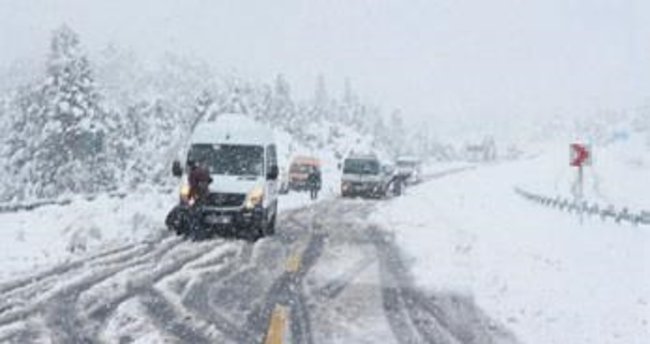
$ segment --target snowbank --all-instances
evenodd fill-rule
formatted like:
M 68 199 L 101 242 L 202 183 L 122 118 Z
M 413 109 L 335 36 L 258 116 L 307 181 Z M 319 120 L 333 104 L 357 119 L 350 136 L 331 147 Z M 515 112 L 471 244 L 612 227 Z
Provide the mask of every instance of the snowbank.
M 68 205 L 60 205 L 44 206 L 31 211 L 8 213 L 0 215 L 2 226 L 3 239 L 0 243 L 0 260 L 1 264 L 0 279 L 4 279 L 14 273 L 36 269 L 68 260 L 77 256 L 95 253 L 100 249 L 108 249 L 132 242 L 154 239 L 164 233 L 163 220 L 176 196 L 155 193 L 143 190 L 128 195 L 122 199 L 118 197 L 101 196 L 94 200 L 78 200 Z
M 102 195 L 93 200 L 76 199 L 65 205 L 45 205 L 30 211 L 22 211 L 0 214 L 1 231 L 4 238 L 0 242 L 0 280 L 52 266 L 53 265 L 120 247 L 130 243 L 154 240 L 166 234 L 164 218 L 177 201 L 177 194 L 161 193 L 153 189 L 144 189 L 129 194 L 122 198 L 108 195 Z M 305 206 L 311 203 L 308 193 L 291 193 L 280 197 L 279 204 L 279 211 L 285 211 Z M 326 190 L 321 195 L 321 199 L 334 197 L 335 194 Z

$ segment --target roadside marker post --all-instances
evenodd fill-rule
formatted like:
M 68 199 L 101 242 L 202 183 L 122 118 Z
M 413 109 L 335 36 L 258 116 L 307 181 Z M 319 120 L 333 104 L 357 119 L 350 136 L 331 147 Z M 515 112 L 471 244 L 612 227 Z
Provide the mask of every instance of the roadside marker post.
M 570 146 L 570 166 L 578 168 L 577 180 L 572 191 L 573 191 L 576 202 L 577 204 L 583 200 L 584 192 L 584 176 L 583 167 L 592 165 L 592 150 L 590 145 L 579 143 L 572 143 Z M 580 215 L 580 223 L 583 224 L 583 215 L 581 210 Z

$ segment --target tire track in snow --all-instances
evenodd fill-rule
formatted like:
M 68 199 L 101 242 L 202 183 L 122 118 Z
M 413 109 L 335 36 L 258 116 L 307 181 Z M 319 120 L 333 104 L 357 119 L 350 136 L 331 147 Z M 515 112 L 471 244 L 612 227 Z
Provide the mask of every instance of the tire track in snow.
M 183 306 L 202 320 L 211 323 L 219 331 L 227 337 L 232 339 L 237 343 L 251 343 L 251 334 L 245 328 L 241 328 L 216 309 L 211 303 L 208 297 L 211 293 L 213 289 L 221 280 L 229 278 L 229 272 L 234 272 L 230 270 L 223 273 L 225 274 L 209 274 L 203 277 L 199 282 L 194 284 L 192 288 L 182 300 Z
M 299 260 L 300 264 L 296 270 L 288 269 L 275 280 L 263 299 L 262 303 L 252 310 L 247 318 L 245 328 L 253 330 L 252 343 L 258 343 L 263 341 L 267 333 L 268 324 L 277 305 L 284 305 L 290 308 L 290 335 L 292 343 L 309 344 L 314 343 L 311 320 L 307 306 L 307 299 L 304 292 L 303 281 L 306 275 L 317 262 L 321 255 L 326 241 L 327 235 L 315 230 L 312 218 L 303 219 L 309 221 L 309 225 L 293 216 L 287 221 L 292 225 L 291 229 L 308 236 L 308 240 Z M 293 242 L 297 242 L 297 236 Z
M 233 261 L 220 267 L 218 270 L 214 270 L 201 274 L 198 279 L 183 297 L 181 301 L 184 307 L 196 317 L 211 324 L 224 335 L 238 343 L 256 343 L 251 339 L 252 335 L 246 328 L 242 328 L 218 311 L 216 307 L 212 304 L 209 296 L 214 294 L 226 282 L 230 280 L 236 274 L 242 274 L 254 267 L 250 264 L 255 250 L 255 245 L 249 242 L 244 242 L 241 248 Z
M 147 314 L 154 322 L 159 330 L 172 336 L 180 342 L 184 343 L 203 344 L 210 344 L 216 342 L 206 329 L 199 327 L 192 323 L 193 319 L 187 317 L 179 312 L 174 304 L 165 298 L 162 293 L 150 287 L 139 294 L 139 301 L 145 307 Z
M 82 309 L 88 309 L 85 315 L 86 322 L 92 322 L 96 324 L 93 333 L 94 338 L 105 326 L 120 305 L 126 302 L 151 288 L 165 278 L 172 277 L 179 272 L 192 263 L 200 260 L 222 246 L 222 243 L 217 243 L 195 253 L 186 256 L 176 255 L 171 263 L 163 264 L 163 267 L 155 266 L 153 270 L 140 270 L 133 273 L 126 271 L 120 272 L 129 275 L 127 279 L 120 279 L 117 283 L 127 283 L 119 292 L 108 296 L 102 293 L 97 297 L 89 300 L 85 300 Z M 230 250 L 217 255 L 217 259 L 229 255 Z
M 486 315 L 475 304 L 469 297 L 453 294 L 435 295 L 431 298 L 427 297 L 422 291 L 415 288 L 413 280 L 408 271 L 393 240 L 387 236 L 378 227 L 369 227 L 367 233 L 375 244 L 380 265 L 384 310 L 395 337 L 401 343 L 422 342 L 440 344 L 448 343 L 452 344 L 461 343 L 475 344 L 484 343 L 517 343 L 516 337 Z
M 6 294 L 14 291 L 18 289 L 24 288 L 34 284 L 37 284 L 50 277 L 57 277 L 74 270 L 81 268 L 85 264 L 91 261 L 114 255 L 118 255 L 126 251 L 128 251 L 134 248 L 135 244 L 131 244 L 102 253 L 96 256 L 92 256 L 89 258 L 83 258 L 70 263 L 66 263 L 55 266 L 41 273 L 34 275 L 32 275 L 8 282 L 4 283 L 0 285 L 0 294 Z
M 331 299 L 337 298 L 354 279 L 374 263 L 376 259 L 366 256 L 358 262 L 351 268 L 345 271 L 328 283 L 319 289 L 315 294 L 321 297 Z
M 81 271 L 102 266 L 123 263 L 129 263 L 129 261 L 139 256 L 152 253 L 167 239 L 179 243 L 177 239 L 164 236 L 155 241 L 151 242 L 143 242 L 126 245 L 122 247 L 114 249 L 92 256 L 79 259 L 69 263 L 64 263 L 53 267 L 43 272 L 6 283 L 0 287 L 0 295 L 2 295 L 2 301 L 0 301 L 0 314 L 4 313 L 7 309 L 12 308 L 9 304 L 1 304 L 16 297 L 29 300 L 40 294 L 43 294 L 57 285 L 64 277 L 77 275 Z
M 50 274 L 46 277 L 23 287 L 8 295 L 3 295 L 3 311 L 0 312 L 0 327 L 28 315 L 34 311 L 34 307 L 40 305 L 46 300 L 53 297 L 72 286 L 85 283 L 85 280 L 97 280 L 97 277 L 106 277 L 97 281 L 98 284 L 105 279 L 120 272 L 121 271 L 144 263 L 164 254 L 182 242 L 182 241 L 172 239 L 159 246 L 150 246 L 150 249 L 142 255 L 136 255 L 137 259 L 124 262 L 123 265 L 108 267 L 103 267 L 94 275 L 84 276 L 78 277 L 80 273 L 88 272 L 93 269 L 82 263 L 78 270 L 67 270 L 63 275 L 54 275 Z
M 24 321 L 34 314 L 44 314 L 46 327 L 57 342 L 70 342 L 79 343 L 94 342 L 98 333 L 114 310 L 122 303 L 135 296 L 146 286 L 150 286 L 182 269 L 185 265 L 197 260 L 219 245 L 209 247 L 186 256 L 173 254 L 169 257 L 170 263 L 159 266 L 161 259 L 177 248 L 182 241 L 172 240 L 165 245 L 152 250 L 146 255 L 126 264 L 107 268 L 99 273 L 95 272 L 89 276 L 83 276 L 75 281 L 59 286 L 56 291 L 30 305 L 24 309 L 13 312 L 0 319 L 0 326 L 7 325 L 15 322 Z M 122 273 L 128 273 L 130 269 L 141 267 L 152 263 L 156 269 L 153 274 L 141 280 L 141 284 L 129 290 L 127 295 L 117 294 L 119 295 L 103 294 L 97 302 L 101 307 L 91 312 L 91 317 L 80 317 L 78 303 L 80 295 Z M 105 302 L 107 297 L 110 302 Z

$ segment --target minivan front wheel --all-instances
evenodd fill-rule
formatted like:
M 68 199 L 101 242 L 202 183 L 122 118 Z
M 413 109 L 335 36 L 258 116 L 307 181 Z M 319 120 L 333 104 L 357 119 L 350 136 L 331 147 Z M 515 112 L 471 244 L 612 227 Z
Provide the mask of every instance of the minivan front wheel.
M 255 222 L 255 223 L 251 225 L 251 229 L 250 231 L 253 242 L 254 241 L 258 240 L 268 235 L 269 235 L 270 230 L 269 229 L 269 224 L 267 221 L 261 220 L 259 222 Z
M 268 222 L 266 229 L 266 235 L 274 235 L 275 233 L 276 219 L 276 215 L 273 215 L 272 219 Z

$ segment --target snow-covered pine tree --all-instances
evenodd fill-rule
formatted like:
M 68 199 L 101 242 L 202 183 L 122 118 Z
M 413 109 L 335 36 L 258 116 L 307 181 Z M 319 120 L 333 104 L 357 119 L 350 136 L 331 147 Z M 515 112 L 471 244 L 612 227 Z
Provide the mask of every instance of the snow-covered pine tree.
M 368 107 L 367 111 L 368 113 L 368 131 L 374 139 L 374 146 L 379 150 L 388 152 L 392 151 L 393 133 L 386 123 L 386 122 L 380 111 L 378 107 Z
M 268 117 L 268 113 L 271 105 L 270 103 L 271 97 L 270 89 L 264 85 L 257 85 L 247 82 L 241 90 L 240 96 L 245 106 L 245 113 L 252 116 L 257 121 L 273 124 Z
M 0 179 L 0 200 L 4 201 L 8 200 L 6 196 L 12 188 L 12 181 L 7 177 L 11 173 L 9 161 L 10 153 L 10 142 L 11 136 L 7 135 L 11 130 L 11 125 L 17 115 L 18 111 L 16 111 L 13 103 L 8 96 L 0 97 L 0 172 L 5 178 Z
M 297 112 L 291 97 L 291 91 L 290 86 L 282 74 L 276 75 L 272 98 L 271 117 L 275 123 L 281 124 L 286 130 L 295 134 L 299 134 L 302 130 L 303 122 Z
M 312 108 L 309 112 L 310 121 L 320 121 L 326 118 L 332 120 L 331 116 L 333 115 L 330 110 L 330 101 L 324 77 L 321 73 L 317 78 L 315 87 L 314 91 L 314 95 L 312 99 Z
M 41 197 L 53 197 L 65 192 L 94 192 L 107 189 L 114 185 L 113 171 L 109 165 L 106 146 L 112 129 L 116 127 L 115 120 L 101 108 L 99 95 L 96 91 L 90 65 L 82 50 L 77 34 L 66 26 L 62 26 L 53 33 L 47 64 L 46 77 L 43 83 L 22 93 L 19 100 L 21 115 L 13 123 L 11 143 L 11 160 L 13 172 L 21 177 L 19 181 L 24 189 L 32 196 Z
M 357 130 L 363 133 L 371 133 L 374 128 L 374 122 L 372 118 L 372 114 L 368 106 L 361 103 L 354 91 L 350 80 L 346 78 L 344 84 L 344 90 L 342 99 L 339 106 L 338 119 L 344 123 L 352 126 Z
M 217 113 L 239 113 L 243 114 L 248 113 L 247 102 L 244 98 L 247 92 L 245 90 L 246 86 L 244 81 L 239 79 L 230 80 L 224 91 L 221 92 Z M 210 120 L 214 119 L 212 116 Z
M 376 144 L 385 143 L 389 141 L 389 132 L 382 117 L 381 116 L 373 117 L 373 122 L 371 123 L 372 127 L 371 131 L 374 138 L 376 142 Z
M 256 98 L 257 100 L 255 110 L 254 112 L 259 116 L 258 119 L 267 123 L 271 125 L 277 125 L 277 123 L 274 123 L 270 115 L 272 113 L 273 103 L 273 94 L 271 86 L 267 84 L 262 84 L 256 91 Z
M 5 172 L 3 180 L 6 186 L 3 191 L 2 200 L 15 199 L 21 199 L 29 195 L 35 194 L 37 178 L 35 171 L 33 158 L 42 140 L 42 129 L 44 122 L 41 115 L 43 104 L 43 99 L 40 93 L 29 86 L 25 86 L 18 89 L 15 95 L 11 100 L 11 112 L 8 119 L 9 123 L 4 142 L 4 152 Z
M 215 102 L 215 97 L 211 92 L 207 90 L 203 90 L 196 99 L 191 119 L 190 120 L 190 127 L 194 128 L 196 124 L 210 114 L 211 108 Z
M 401 111 L 396 109 L 392 113 L 390 119 L 389 129 L 391 134 L 390 145 L 395 156 L 405 153 L 405 146 L 408 142 L 407 141 L 407 133 L 402 116 Z
M 339 112 L 339 119 L 345 123 L 352 124 L 354 115 L 354 109 L 358 103 L 358 98 L 355 93 L 353 89 L 351 81 L 349 78 L 345 78 L 344 85 L 344 89 L 342 99 L 342 108 Z

